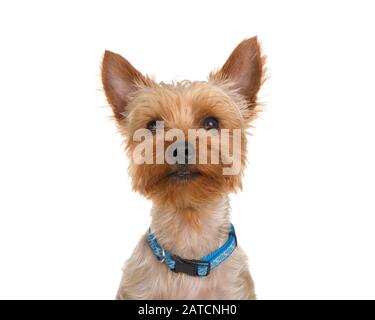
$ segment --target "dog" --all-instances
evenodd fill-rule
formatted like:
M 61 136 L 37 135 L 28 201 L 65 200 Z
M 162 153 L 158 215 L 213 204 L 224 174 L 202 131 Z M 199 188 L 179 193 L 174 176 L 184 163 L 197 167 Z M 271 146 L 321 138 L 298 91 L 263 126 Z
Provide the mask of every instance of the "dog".
M 222 67 L 209 73 L 207 81 L 177 81 L 170 84 L 156 82 L 152 77 L 142 74 L 128 60 L 113 52 L 105 51 L 102 66 L 102 82 L 107 100 L 112 109 L 119 131 L 124 138 L 126 152 L 129 157 L 129 172 L 132 182 L 132 188 L 154 203 L 151 212 L 152 221 L 149 229 L 139 242 L 131 256 L 125 264 L 116 299 L 256 299 L 254 284 L 250 274 L 246 254 L 238 245 L 234 229 L 230 221 L 230 208 L 228 194 L 242 189 L 242 178 L 246 161 L 247 132 L 262 105 L 257 100 L 257 94 L 264 81 L 265 61 L 256 36 L 243 41 L 236 47 Z M 177 141 L 176 137 L 169 140 L 155 132 L 161 129 L 176 129 L 185 134 L 192 128 L 205 133 L 210 139 L 205 140 L 209 161 L 215 148 L 214 141 L 218 141 L 230 150 L 229 155 L 237 155 L 241 167 L 232 174 L 222 174 L 229 164 L 222 159 L 215 163 L 189 162 L 190 158 L 196 159 L 200 152 L 197 146 L 198 138 L 189 142 L 183 138 L 173 151 L 169 148 Z M 236 129 L 237 147 L 234 151 L 234 142 L 226 140 L 219 134 L 225 130 L 232 139 Z M 145 158 L 147 147 L 151 150 L 151 161 L 139 162 L 140 158 Z M 158 143 L 164 157 L 175 161 L 162 161 L 156 151 Z M 139 130 L 146 131 L 142 139 L 134 139 Z M 140 145 L 144 147 L 139 153 Z

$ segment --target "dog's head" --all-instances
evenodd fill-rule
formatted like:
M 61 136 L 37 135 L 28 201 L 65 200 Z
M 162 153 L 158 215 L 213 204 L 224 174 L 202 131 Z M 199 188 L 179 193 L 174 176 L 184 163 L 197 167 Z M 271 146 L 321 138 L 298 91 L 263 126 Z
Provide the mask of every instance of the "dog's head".
M 129 171 L 132 178 L 133 189 L 161 204 L 180 206 L 198 205 L 227 193 L 232 192 L 241 187 L 241 179 L 246 161 L 246 130 L 249 126 L 250 121 L 256 117 L 257 108 L 256 97 L 264 78 L 264 62 L 256 37 L 240 42 L 221 69 L 210 74 L 207 82 L 197 82 L 184 81 L 171 84 L 157 83 L 137 70 L 125 59 L 119 55 L 108 51 L 105 52 L 102 68 L 102 77 L 105 93 L 121 132 L 125 138 L 126 148 L 130 161 Z

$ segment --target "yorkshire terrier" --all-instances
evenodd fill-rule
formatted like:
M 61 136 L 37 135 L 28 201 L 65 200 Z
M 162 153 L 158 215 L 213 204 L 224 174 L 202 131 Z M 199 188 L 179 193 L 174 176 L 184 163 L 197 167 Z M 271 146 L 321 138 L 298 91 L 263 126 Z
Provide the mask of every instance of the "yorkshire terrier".
M 253 281 L 249 271 L 246 254 L 237 244 L 234 228 L 231 224 L 228 194 L 242 188 L 241 180 L 246 162 L 247 131 L 260 108 L 257 102 L 257 94 L 264 80 L 264 61 L 257 38 L 253 37 L 243 41 L 235 48 L 222 68 L 210 73 L 207 81 L 181 81 L 170 84 L 158 83 L 152 78 L 139 72 L 124 57 L 109 51 L 105 52 L 102 65 L 102 80 L 107 100 L 112 108 L 117 125 L 125 140 L 126 150 L 129 157 L 129 170 L 133 189 L 152 201 L 151 226 L 139 242 L 130 258 L 125 265 L 116 299 L 256 299 Z M 192 136 L 191 130 L 199 133 Z

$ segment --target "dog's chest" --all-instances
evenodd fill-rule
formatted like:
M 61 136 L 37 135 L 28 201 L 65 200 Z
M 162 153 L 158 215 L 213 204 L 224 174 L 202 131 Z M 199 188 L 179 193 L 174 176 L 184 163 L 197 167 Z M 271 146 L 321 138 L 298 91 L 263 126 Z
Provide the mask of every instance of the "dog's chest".
M 212 300 L 221 299 L 228 299 L 232 295 L 231 290 L 232 284 L 236 281 L 229 279 L 232 278 L 225 273 L 224 266 L 223 268 L 214 270 L 208 277 L 195 277 L 183 274 L 175 274 L 169 270 L 164 270 L 160 275 L 160 279 L 165 279 L 167 282 L 167 286 L 163 285 L 162 281 L 159 283 L 160 287 L 156 291 L 161 299 L 214 299 Z
M 242 250 L 239 248 L 227 259 L 213 270 L 206 277 L 194 276 L 190 276 L 183 273 L 176 273 L 170 270 L 164 263 L 160 263 L 155 257 L 145 242 L 141 241 L 135 252 L 128 261 L 125 267 L 123 277 L 118 294 L 118 299 L 180 299 L 184 300 L 196 299 L 201 300 L 210 299 L 214 300 L 221 299 L 245 299 L 254 295 L 252 282 Z
M 231 258 L 230 258 L 216 268 L 206 277 L 191 276 L 181 273 L 175 273 L 167 268 L 165 265 L 154 260 L 154 265 L 153 267 L 154 273 L 150 275 L 150 280 L 153 284 L 150 288 L 150 299 L 210 299 L 214 300 L 221 299 L 233 299 L 237 294 L 234 289 L 239 281 L 239 271 Z M 241 299 L 241 297 L 236 298 Z

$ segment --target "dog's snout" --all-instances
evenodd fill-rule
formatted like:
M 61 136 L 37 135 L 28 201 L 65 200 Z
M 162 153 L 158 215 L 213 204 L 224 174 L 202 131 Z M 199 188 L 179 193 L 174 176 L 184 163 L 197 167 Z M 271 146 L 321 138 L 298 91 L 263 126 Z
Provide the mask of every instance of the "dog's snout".
M 195 149 L 193 145 L 189 142 L 182 141 L 184 142 L 177 142 L 173 144 L 168 147 L 167 152 L 168 160 L 171 162 L 179 164 L 186 164 L 191 163 L 195 156 Z

